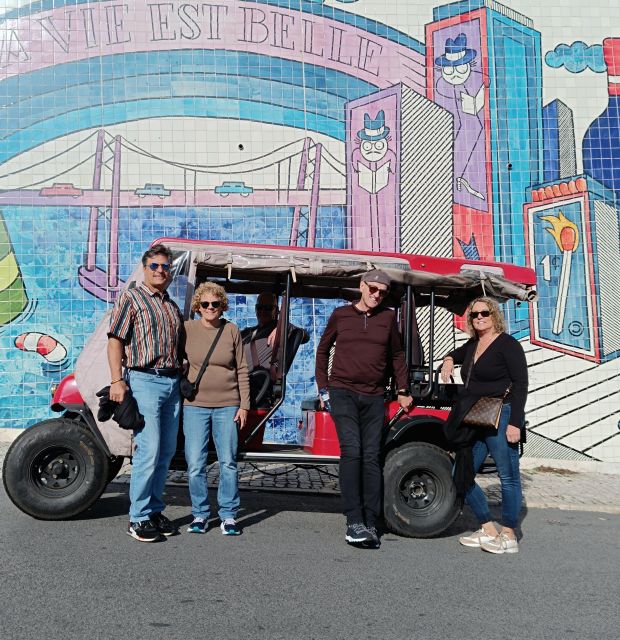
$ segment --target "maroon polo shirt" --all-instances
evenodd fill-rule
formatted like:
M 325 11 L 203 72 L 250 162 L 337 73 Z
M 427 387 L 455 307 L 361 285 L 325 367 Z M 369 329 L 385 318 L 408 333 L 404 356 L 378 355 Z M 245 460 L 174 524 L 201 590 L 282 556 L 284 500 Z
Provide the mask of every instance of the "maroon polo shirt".
M 336 309 L 332 314 L 318 346 L 316 357 L 316 380 L 319 389 L 326 387 L 347 389 L 364 395 L 382 395 L 389 378 L 394 372 L 398 389 L 408 388 L 408 376 L 403 346 L 396 322 L 396 315 L 393 310 L 379 307 L 369 313 L 360 311 L 353 303 Z M 335 342 L 336 346 L 330 375 L 328 380 L 328 367 L 330 351 Z

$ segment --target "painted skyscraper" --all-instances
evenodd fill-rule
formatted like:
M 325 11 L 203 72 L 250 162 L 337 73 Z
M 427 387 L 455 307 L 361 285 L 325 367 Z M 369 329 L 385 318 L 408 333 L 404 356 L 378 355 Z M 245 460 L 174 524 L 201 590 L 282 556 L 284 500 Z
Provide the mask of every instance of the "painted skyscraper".
M 427 91 L 430 98 L 453 113 L 455 130 L 454 175 L 454 253 L 463 256 L 461 240 L 471 247 L 474 242 L 481 257 L 522 264 L 526 261 L 522 212 L 528 187 L 542 181 L 543 153 L 542 128 L 542 82 L 540 33 L 533 28 L 530 19 L 492 0 L 466 0 L 434 9 L 434 22 L 427 26 Z M 528 334 L 528 310 L 511 305 L 507 310 L 509 331 L 518 337 Z

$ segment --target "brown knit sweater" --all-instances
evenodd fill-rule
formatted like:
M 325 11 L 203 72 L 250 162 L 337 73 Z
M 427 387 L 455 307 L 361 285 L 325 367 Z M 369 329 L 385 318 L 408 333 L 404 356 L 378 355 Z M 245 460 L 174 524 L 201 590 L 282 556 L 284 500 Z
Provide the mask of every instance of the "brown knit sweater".
M 250 409 L 250 400 L 248 370 L 239 329 L 235 324 L 227 321 L 200 383 L 197 395 L 193 401 L 184 400 L 186 405 L 202 407 L 216 407 L 239 406 L 243 409 Z M 185 321 L 186 340 L 185 350 L 190 366 L 188 378 L 193 382 L 196 378 L 218 330 L 217 328 L 206 327 L 200 320 Z

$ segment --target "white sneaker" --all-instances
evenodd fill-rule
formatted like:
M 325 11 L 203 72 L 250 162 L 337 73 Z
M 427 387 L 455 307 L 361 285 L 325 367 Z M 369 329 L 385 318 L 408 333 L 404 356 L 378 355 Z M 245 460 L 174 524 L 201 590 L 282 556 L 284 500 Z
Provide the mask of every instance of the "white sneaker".
M 495 538 L 480 545 L 483 550 L 491 553 L 500 554 L 506 553 L 513 554 L 518 553 L 519 549 L 518 541 L 516 539 L 508 537 L 503 531 Z
M 464 546 L 472 548 L 480 548 L 482 545 L 482 543 L 490 542 L 494 540 L 495 536 L 488 535 L 483 528 L 481 528 L 469 535 L 463 536 L 459 538 L 459 543 Z

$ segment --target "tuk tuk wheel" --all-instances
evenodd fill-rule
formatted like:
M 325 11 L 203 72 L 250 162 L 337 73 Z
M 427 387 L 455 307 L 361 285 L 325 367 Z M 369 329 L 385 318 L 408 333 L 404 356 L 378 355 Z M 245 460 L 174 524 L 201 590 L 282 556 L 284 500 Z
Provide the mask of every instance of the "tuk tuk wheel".
M 387 526 L 394 532 L 405 536 L 423 538 L 439 535 L 453 523 L 459 512 L 452 477 L 452 462 L 447 453 L 437 446 L 427 443 L 406 443 L 390 452 L 386 459 L 384 471 L 384 516 Z
M 44 421 L 26 429 L 12 444 L 5 457 L 3 468 L 3 483 L 8 496 L 19 509 L 37 519 L 50 520 L 60 520 L 74 516 L 86 510 L 99 498 L 108 482 L 110 462 L 89 431 L 77 421 L 63 418 L 57 418 Z

